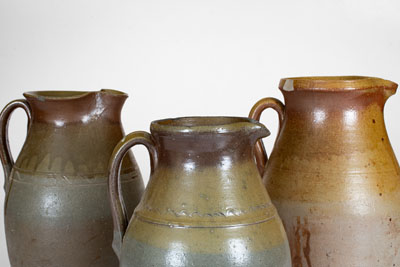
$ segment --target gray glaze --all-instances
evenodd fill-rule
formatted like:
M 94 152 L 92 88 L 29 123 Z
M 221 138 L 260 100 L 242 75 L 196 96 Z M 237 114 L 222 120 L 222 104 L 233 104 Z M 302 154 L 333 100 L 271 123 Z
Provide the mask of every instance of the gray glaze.
M 12 174 L 13 178 L 10 185 L 11 190 L 7 197 L 5 222 L 8 250 L 14 253 L 9 254 L 11 266 L 26 267 L 64 267 L 79 266 L 83 267 L 100 266 L 118 266 L 118 260 L 111 248 L 112 232 L 112 223 L 107 194 L 107 177 L 99 177 L 79 184 L 76 179 L 65 180 L 40 176 L 29 175 L 13 170 Z M 130 179 L 136 176 L 135 172 L 124 175 L 123 192 L 127 200 L 127 210 L 131 214 L 139 200 L 140 194 L 130 194 L 142 186 L 142 179 Z
M 202 267 L 219 266 L 224 267 L 228 266 L 243 267 L 290 267 L 291 263 L 287 255 L 288 244 L 283 244 L 277 247 L 262 251 L 254 252 L 251 249 L 241 245 L 237 240 L 233 241 L 227 241 L 226 247 L 221 249 L 222 253 L 218 254 L 209 254 L 193 253 L 188 251 L 181 247 L 172 246 L 168 249 L 161 249 L 136 240 L 123 240 L 127 243 L 122 251 L 125 256 L 121 262 L 120 267 L 130 267 L 134 266 L 149 267 L 159 267 L 163 266 L 174 267 Z

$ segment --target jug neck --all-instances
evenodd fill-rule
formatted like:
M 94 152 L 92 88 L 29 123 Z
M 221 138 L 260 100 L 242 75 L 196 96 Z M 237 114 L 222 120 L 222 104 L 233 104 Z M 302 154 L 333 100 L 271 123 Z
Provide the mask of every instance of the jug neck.
M 120 119 L 122 107 L 127 97 L 125 93 L 114 90 L 103 89 L 103 90 L 91 92 L 81 91 L 42 91 L 28 92 L 24 94 L 32 110 L 32 123 L 39 122 L 48 124 L 52 124 L 57 127 L 62 127 L 71 123 L 81 123 L 86 124 L 98 121 L 108 120 L 109 122 L 120 123 Z
M 340 113 L 352 111 L 360 111 L 374 107 L 378 110 L 382 111 L 387 99 L 396 92 L 397 84 L 390 81 L 372 77 L 352 76 L 341 76 L 333 77 L 310 77 L 288 78 L 282 79 L 279 87 L 284 95 L 287 113 L 303 113 L 306 118 L 313 114 L 318 114 L 329 113 Z
M 255 142 L 262 137 L 269 135 L 269 131 L 261 124 L 255 121 L 245 118 L 221 117 L 187 117 L 153 122 L 151 126 L 151 131 L 157 145 L 159 157 L 159 164 L 174 165 L 181 165 L 182 162 L 192 162 L 198 165 L 213 165 L 221 161 L 230 162 L 245 158 L 253 161 L 252 153 Z

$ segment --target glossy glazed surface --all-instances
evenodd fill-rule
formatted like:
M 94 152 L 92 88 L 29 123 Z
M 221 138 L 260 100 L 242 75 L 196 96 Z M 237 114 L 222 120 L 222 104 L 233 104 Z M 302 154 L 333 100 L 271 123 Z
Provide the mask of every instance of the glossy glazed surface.
M 281 130 L 265 170 L 264 181 L 273 202 L 276 206 L 285 226 L 291 249 L 293 266 L 397 266 L 400 262 L 400 227 L 400 169 L 390 144 L 385 127 L 383 113 L 384 104 L 389 96 L 395 93 L 397 84 L 376 78 L 363 77 L 314 77 L 281 79 L 280 87 L 285 99 L 284 115 Z
M 152 122 L 151 135 L 141 132 L 136 132 L 129 135 L 119 144 L 114 152 L 114 159 L 123 152 L 124 143 L 132 145 L 142 143 L 149 147 L 152 155 L 154 168 L 146 191 L 131 220 L 127 229 L 118 234 L 121 225 L 127 225 L 119 222 L 118 204 L 113 201 L 116 237 L 123 236 L 123 242 L 119 245 L 115 242 L 115 248 L 120 257 L 122 267 L 143 266 L 291 266 L 290 253 L 285 233 L 281 222 L 263 185 L 253 157 L 253 148 L 256 140 L 268 134 L 268 130 L 262 125 L 243 118 L 231 118 L 211 117 L 199 118 L 193 117 Z M 116 172 L 118 164 L 111 164 L 111 174 Z M 115 181 L 115 177 L 111 177 L 110 182 Z M 111 192 L 116 187 L 111 185 Z
M 99 92 L 31 92 L 24 94 L 28 101 L 18 100 L 26 104 L 32 116 L 26 140 L 15 164 L 5 148 L 7 144 L 6 132 L 8 117 L 3 115 L 12 111 L 9 106 L 4 109 L 2 115 L 2 161 L 5 166 L 13 166 L 6 182 L 5 223 L 8 251 L 12 267 L 52 267 L 56 266 L 65 267 L 75 266 L 80 267 L 96 266 L 103 267 L 118 266 L 118 260 L 112 249 L 112 219 L 108 201 L 107 183 L 108 161 L 114 147 L 123 134 L 120 118 L 121 109 L 127 95 L 116 91 L 104 90 Z M 122 170 L 123 176 L 122 186 L 127 205 L 128 212 L 132 213 L 139 200 L 144 188 L 140 173 L 133 156 L 129 155 L 125 158 Z

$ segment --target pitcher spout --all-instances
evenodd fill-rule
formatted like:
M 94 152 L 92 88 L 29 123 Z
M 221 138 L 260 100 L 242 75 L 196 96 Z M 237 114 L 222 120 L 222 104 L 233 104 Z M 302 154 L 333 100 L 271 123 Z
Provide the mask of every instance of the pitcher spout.
M 128 95 L 125 93 L 124 92 L 113 89 L 101 89 L 100 91 L 94 92 L 96 94 L 98 98 L 102 99 L 102 101 L 106 101 L 111 103 L 115 105 L 119 105 L 122 109 L 122 106 L 127 98 L 128 98 Z
M 384 95 L 385 101 L 390 97 L 396 93 L 398 86 L 398 84 L 394 83 L 393 81 L 392 84 L 390 87 L 384 88 Z
M 267 137 L 271 134 L 269 130 L 267 129 L 265 125 L 254 120 L 251 120 L 251 124 L 253 124 L 249 126 L 251 133 L 250 135 L 251 139 L 253 145 L 260 139 Z

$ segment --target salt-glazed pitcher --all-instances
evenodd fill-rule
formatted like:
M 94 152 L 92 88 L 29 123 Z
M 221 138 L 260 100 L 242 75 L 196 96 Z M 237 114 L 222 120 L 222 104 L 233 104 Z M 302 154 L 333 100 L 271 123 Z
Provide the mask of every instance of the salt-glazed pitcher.
M 389 141 L 385 127 L 383 111 L 386 100 L 396 92 L 397 84 L 383 79 L 367 77 L 305 77 L 281 79 L 279 87 L 284 96 L 285 105 L 275 99 L 270 98 L 262 99 L 255 105 L 250 113 L 250 117 L 258 120 L 263 109 L 271 107 L 278 110 L 281 126 L 274 148 L 265 168 L 264 183 L 285 225 L 291 249 L 293 266 L 385 266 L 400 266 L 400 169 Z M 256 151 L 260 169 L 263 170 L 266 159 L 259 144 Z
M 255 141 L 269 134 L 265 126 L 250 119 L 229 117 L 188 117 L 151 122 L 151 134 L 144 132 L 135 132 L 128 135 L 116 146 L 111 160 L 109 186 L 114 223 L 114 250 L 120 256 L 120 267 L 145 266 L 167 266 L 171 267 L 186 266 L 254 266 L 278 266 L 285 267 L 291 265 L 289 248 L 282 223 L 262 183 L 253 155 Z M 144 144 L 151 154 L 151 177 L 142 199 L 131 219 L 127 214 L 119 191 L 120 183 L 118 172 L 122 157 L 134 144 Z
M 108 161 L 115 146 L 123 136 L 123 132 L 120 120 L 121 109 L 127 97 L 124 93 L 112 90 L 102 90 L 97 92 L 50 91 L 29 92 L 24 94 L 26 100 L 17 100 L 10 103 L 4 108 L 0 116 L 0 156 L 4 168 L 6 197 L 5 204 L 5 229 L 9 256 L 12 267 L 110 267 L 119 265 L 118 260 L 112 248 L 112 216 L 109 206 L 107 185 L 108 173 Z M 125 157 L 122 169 L 121 187 L 124 192 L 128 214 L 132 213 L 139 200 L 144 188 L 143 182 L 134 158 L 130 155 Z M 28 115 L 29 127 L 26 140 L 15 164 L 9 150 L 7 127 L 10 114 L 18 107 L 23 108 Z

